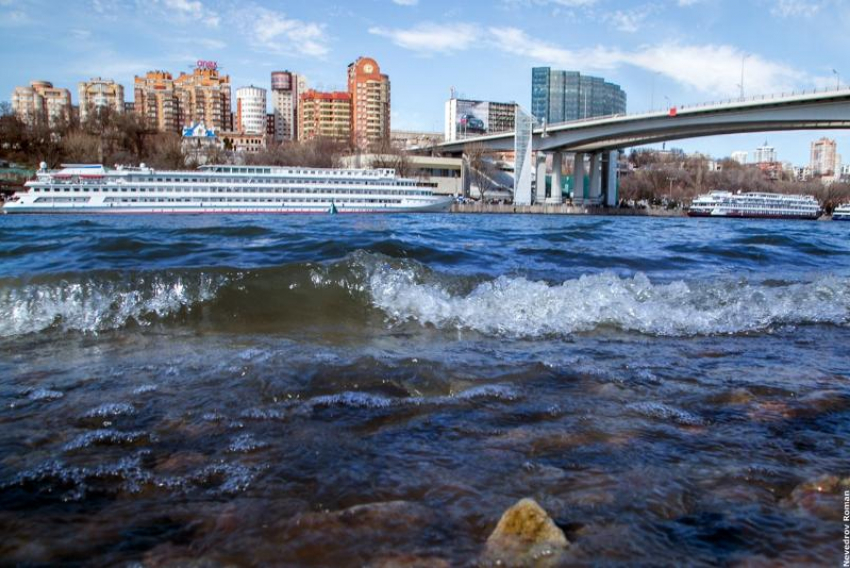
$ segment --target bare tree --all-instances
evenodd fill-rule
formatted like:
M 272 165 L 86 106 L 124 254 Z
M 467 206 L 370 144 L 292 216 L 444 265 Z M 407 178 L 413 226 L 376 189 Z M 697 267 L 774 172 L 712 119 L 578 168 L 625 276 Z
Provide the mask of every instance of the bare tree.
M 469 143 L 464 148 L 464 157 L 467 162 L 471 185 L 475 185 L 478 189 L 482 201 L 486 201 L 486 194 L 494 187 L 493 177 L 495 174 L 495 168 L 492 161 L 487 159 L 488 152 L 481 143 Z
M 401 177 L 410 177 L 414 172 L 409 155 L 407 152 L 391 144 L 389 140 L 385 139 L 380 142 L 372 145 L 371 151 L 375 154 L 371 164 L 373 168 L 393 169 Z

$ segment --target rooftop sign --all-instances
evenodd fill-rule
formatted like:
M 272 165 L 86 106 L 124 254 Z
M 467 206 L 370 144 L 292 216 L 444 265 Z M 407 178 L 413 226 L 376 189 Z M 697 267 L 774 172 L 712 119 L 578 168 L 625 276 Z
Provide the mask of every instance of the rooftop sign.
M 217 70 L 217 62 L 213 61 L 199 60 L 197 62 L 197 67 L 201 69 L 213 70 Z

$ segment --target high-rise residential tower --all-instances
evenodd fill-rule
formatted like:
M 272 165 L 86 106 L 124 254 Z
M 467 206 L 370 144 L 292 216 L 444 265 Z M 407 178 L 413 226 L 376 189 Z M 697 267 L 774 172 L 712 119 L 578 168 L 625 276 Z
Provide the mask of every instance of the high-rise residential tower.
M 365 148 L 376 143 L 388 142 L 390 138 L 390 81 L 387 75 L 381 73 L 380 67 L 374 59 L 366 57 L 361 57 L 348 66 L 348 91 L 351 101 L 351 139 L 353 144 L 360 148 Z
M 823 178 L 830 177 L 834 177 L 836 172 L 837 150 L 837 145 L 835 140 L 834 140 L 825 137 L 811 143 L 810 156 L 810 167 L 814 176 Z
M 247 134 L 265 134 L 267 129 L 266 120 L 266 90 L 258 87 L 250 86 L 237 89 L 236 94 L 236 122 L 235 129 L 240 132 Z
M 115 112 L 120 113 L 124 113 L 124 87 L 110 79 L 103 79 L 98 77 L 86 82 L 79 82 L 78 87 L 80 120 L 85 121 L 88 117 L 90 112 L 94 111 L 96 112 L 103 108 L 108 108 Z
M 15 87 L 12 96 L 12 107 L 15 113 L 22 121 L 31 126 L 42 123 L 52 127 L 63 121 L 69 120 L 71 113 L 71 96 L 68 89 L 56 88 L 49 81 L 32 81 L 29 87 Z
M 583 75 L 575 71 L 554 70 L 549 67 L 532 68 L 532 102 L 531 111 L 538 123 L 554 124 L 593 117 L 606 116 L 626 113 L 626 94 L 619 85 L 607 82 L 603 78 Z
M 766 140 L 763 146 L 757 148 L 754 152 L 754 163 L 761 164 L 773 163 L 777 162 L 777 153 L 775 147 L 769 146 Z
M 297 139 L 297 133 L 298 107 L 300 95 L 306 91 L 306 79 L 302 75 L 287 71 L 271 72 L 271 100 L 274 117 L 274 139 L 278 143 Z
M 150 71 L 143 77 L 136 76 L 134 80 L 134 111 L 145 123 L 150 128 L 154 128 L 160 131 L 173 132 L 178 132 L 181 125 L 178 119 L 178 99 L 175 94 L 173 77 L 170 73 L 163 71 Z
M 174 90 L 179 102 L 179 116 L 178 120 L 180 126 L 189 126 L 196 123 L 202 123 L 208 128 L 219 130 L 230 130 L 233 126 L 231 106 L 231 89 L 229 76 L 220 74 L 214 62 L 199 62 L 199 66 L 193 70 L 192 74 L 182 73 L 174 82 Z
M 342 142 L 349 142 L 351 138 L 352 110 L 351 95 L 346 92 L 320 92 L 313 90 L 309 90 L 301 94 L 298 107 L 298 132 L 297 136 L 299 140 L 308 140 L 316 138 L 327 138 Z

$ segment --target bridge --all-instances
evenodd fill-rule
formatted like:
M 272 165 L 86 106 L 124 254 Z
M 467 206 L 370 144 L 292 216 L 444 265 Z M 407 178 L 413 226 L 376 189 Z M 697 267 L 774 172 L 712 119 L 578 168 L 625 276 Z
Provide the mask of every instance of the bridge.
M 529 150 L 537 152 L 537 179 L 545 179 L 546 154 L 552 154 L 552 188 L 561 187 L 562 166 L 565 153 L 573 153 L 574 196 L 586 195 L 589 202 L 616 205 L 616 168 L 619 151 L 624 148 L 681 139 L 731 134 L 795 130 L 839 129 L 850 128 L 850 88 L 756 97 L 748 99 L 670 108 L 666 111 L 593 118 L 532 128 Z M 462 154 L 468 145 L 475 144 L 494 151 L 517 151 L 516 132 L 511 131 L 438 144 L 433 149 L 446 154 Z M 521 183 L 518 151 L 516 203 L 544 202 L 555 204 L 562 203 L 562 195 L 556 191 L 546 198 L 544 184 L 537 184 L 536 196 L 531 195 L 530 175 L 527 183 Z M 589 175 L 588 192 L 584 189 L 585 175 Z M 589 154 L 589 171 L 584 163 Z M 517 125 L 521 121 L 518 110 Z

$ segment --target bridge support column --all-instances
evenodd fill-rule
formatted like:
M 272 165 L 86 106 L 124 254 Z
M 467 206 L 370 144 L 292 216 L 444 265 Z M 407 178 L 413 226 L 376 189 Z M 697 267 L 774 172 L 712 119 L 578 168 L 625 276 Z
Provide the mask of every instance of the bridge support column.
M 550 197 L 545 202 L 549 204 L 559 204 L 563 203 L 562 190 L 562 164 L 563 152 L 557 151 L 552 154 L 552 173 Z
M 594 152 L 591 157 L 590 183 L 589 194 L 589 198 L 590 204 L 595 205 L 601 201 L 601 170 L 602 152 Z
M 582 205 L 584 202 L 584 183 L 585 169 L 584 165 L 585 155 L 584 153 L 575 153 L 574 157 L 573 178 L 573 187 L 572 192 L 574 205 Z
M 607 168 L 607 181 L 605 189 L 604 203 L 606 206 L 613 207 L 617 205 L 618 201 L 618 192 L 617 188 L 618 176 L 618 164 L 619 154 L 618 150 L 613 150 L 608 153 Z
M 536 188 L 535 203 L 543 203 L 546 199 L 546 156 L 542 151 L 537 153 L 536 172 Z

